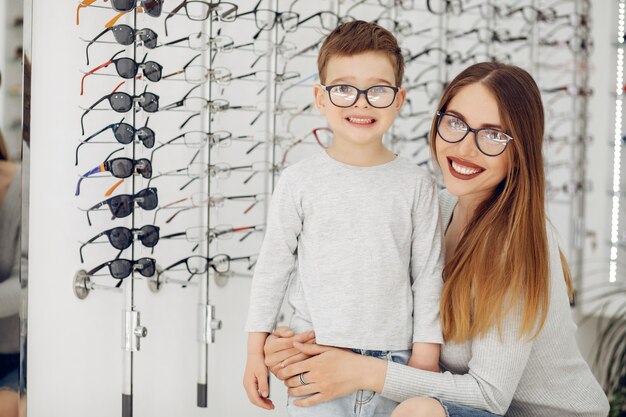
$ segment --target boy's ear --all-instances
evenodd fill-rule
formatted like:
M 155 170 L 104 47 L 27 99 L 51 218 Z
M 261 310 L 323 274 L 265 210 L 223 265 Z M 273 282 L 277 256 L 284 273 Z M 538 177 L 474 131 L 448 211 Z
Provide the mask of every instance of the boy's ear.
M 326 97 L 327 92 L 326 92 L 320 84 L 316 84 L 314 87 L 314 101 L 317 108 L 319 112 L 323 115 L 325 115 Z
M 399 111 L 406 99 L 407 91 L 403 86 L 397 93 L 396 102 L 395 106 L 397 111 Z

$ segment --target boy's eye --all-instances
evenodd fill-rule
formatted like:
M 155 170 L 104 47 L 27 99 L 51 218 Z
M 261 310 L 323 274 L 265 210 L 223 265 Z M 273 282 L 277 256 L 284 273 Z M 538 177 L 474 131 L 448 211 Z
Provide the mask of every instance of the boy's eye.
M 353 87 L 346 85 L 339 85 L 334 88 L 335 92 L 341 94 L 350 95 L 348 94 L 353 94 L 354 90 Z

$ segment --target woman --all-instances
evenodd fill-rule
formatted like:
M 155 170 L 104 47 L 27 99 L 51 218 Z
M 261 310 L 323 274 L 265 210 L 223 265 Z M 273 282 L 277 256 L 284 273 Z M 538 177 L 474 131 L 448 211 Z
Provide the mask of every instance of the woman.
M 301 343 L 311 335 L 280 338 L 291 334 L 283 329 L 266 342 L 266 361 L 272 372 L 285 381 L 291 396 L 304 396 L 295 405 L 309 406 L 362 389 L 374 391 L 401 403 L 391 417 L 478 417 L 498 415 L 533 417 L 567 416 L 606 417 L 609 403 L 578 350 L 575 339 L 576 326 L 571 318 L 568 292 L 571 296 L 571 281 L 551 227 L 547 224 L 544 206 L 544 182 L 542 152 L 544 129 L 543 107 L 537 85 L 527 72 L 517 67 L 496 63 L 480 63 L 467 68 L 452 81 L 443 94 L 430 133 L 432 151 L 443 173 L 446 190 L 441 193 L 440 201 L 445 231 L 445 250 L 444 287 L 441 299 L 441 321 L 445 342 L 441 354 L 442 373 L 429 372 L 328 347 Z

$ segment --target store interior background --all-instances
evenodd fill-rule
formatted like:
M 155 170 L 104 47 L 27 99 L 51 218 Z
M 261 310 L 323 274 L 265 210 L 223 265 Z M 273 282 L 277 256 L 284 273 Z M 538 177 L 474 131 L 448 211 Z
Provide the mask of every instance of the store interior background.
M 163 238 L 153 252 L 137 242 L 120 256 L 129 259 L 152 257 L 162 269 L 190 255 L 243 257 L 258 254 L 269 195 L 279 172 L 273 165 L 290 164 L 321 150 L 311 131 L 326 125 L 310 104 L 315 79 L 317 48 L 305 49 L 321 39 L 329 16 L 315 17 L 291 31 L 289 18 L 270 31 L 258 29 L 253 13 L 229 22 L 227 2 L 217 9 L 220 20 L 191 21 L 183 10 L 167 20 L 167 37 L 164 28 L 165 17 L 181 1 L 167 0 L 160 18 L 130 12 L 116 23 L 155 30 L 160 45 L 201 31 L 212 35 L 212 50 L 202 52 L 190 49 L 187 42 L 151 49 L 118 45 L 109 33 L 89 47 L 89 65 L 85 55 L 86 41 L 95 37 L 116 13 L 102 0 L 80 10 L 80 25 L 75 24 L 79 1 L 5 0 L 0 8 L 0 41 L 2 84 L 0 88 L 1 129 L 15 158 L 23 154 L 20 130 L 22 69 L 15 54 L 20 43 L 32 64 L 30 114 L 30 148 L 23 151 L 31 183 L 24 190 L 29 268 L 22 280 L 28 295 L 22 326 L 28 349 L 26 397 L 28 416 L 238 416 L 271 415 L 249 404 L 241 384 L 246 356 L 245 322 L 253 261 L 232 261 L 228 272 L 191 275 L 178 267 L 155 278 L 136 274 L 118 289 L 106 273 L 83 281 L 79 272 L 113 259 L 119 253 L 107 243 L 84 246 L 84 264 L 79 260 L 80 243 L 114 226 L 140 227 L 151 223 L 160 227 L 162 236 L 197 227 L 255 227 L 209 243 Z M 298 13 L 301 20 L 323 10 L 379 22 L 393 30 L 412 58 L 406 69 L 409 102 L 386 140 L 390 148 L 418 163 L 427 163 L 430 154 L 421 135 L 428 130 L 442 81 L 451 80 L 462 68 L 491 56 L 503 58 L 530 71 L 544 90 L 544 97 L 548 142 L 545 148 L 549 211 L 575 275 L 578 298 L 572 314 L 580 321 L 578 345 L 590 364 L 594 361 L 599 305 L 588 300 L 601 288 L 624 288 L 626 281 L 626 175 L 620 171 L 619 212 L 614 216 L 614 158 L 621 146 L 614 136 L 622 130 L 620 113 L 616 121 L 616 77 L 619 1 L 586 2 L 581 0 L 519 1 L 463 0 L 466 11 L 456 16 L 452 0 L 449 12 L 436 15 L 426 10 L 426 0 L 402 1 L 375 1 L 244 0 L 235 2 L 240 15 L 256 8 Z M 213 100 L 213 106 L 192 117 L 192 101 L 169 111 L 116 113 L 104 102 L 84 117 L 85 132 L 81 133 L 81 116 L 86 109 L 122 82 L 112 64 L 85 78 L 81 96 L 82 75 L 108 60 L 119 51 L 121 56 L 154 61 L 162 65 L 164 75 L 175 73 L 199 53 L 193 64 L 211 68 L 210 80 L 203 84 L 189 83 L 182 72 L 156 82 L 129 79 L 119 89 L 135 96 L 147 91 L 158 94 L 161 108 L 177 102 L 196 85 L 190 96 Z M 113 157 L 150 158 L 154 179 L 128 178 L 112 194 L 133 194 L 149 186 L 158 188 L 159 208 L 149 211 L 136 208 L 130 217 L 112 220 L 108 210 L 90 212 L 91 227 L 83 211 L 106 198 L 103 193 L 118 180 L 104 173 L 82 181 L 80 196 L 74 196 L 78 176 L 98 165 L 117 148 L 121 148 Z M 156 133 L 157 145 L 149 150 L 138 143 L 119 145 L 108 130 L 80 148 L 78 165 L 75 160 L 79 141 L 121 119 L 139 128 L 147 124 Z M 521 12 L 505 19 L 494 15 L 489 5 L 556 9 L 560 17 L 588 11 L 589 32 L 565 16 L 553 22 L 534 22 Z M 232 132 L 231 146 L 185 146 L 183 138 L 153 153 L 162 144 L 186 131 Z M 205 164 L 247 166 L 191 181 L 190 172 Z M 272 415 L 285 416 L 286 394 L 281 382 L 272 379 L 272 399 L 278 407 Z M 195 193 L 227 196 L 222 205 L 194 207 L 190 198 Z M 124 336 L 129 323 L 147 329 L 147 337 Z M 585 35 L 593 44 L 587 52 L 573 46 Z M 573 94 L 570 86 L 587 87 L 593 94 Z M 615 274 L 610 271 L 611 246 L 617 257 Z M 12 25 L 18 15 L 24 14 L 24 27 Z M 231 104 L 227 110 L 214 102 L 223 98 Z M 615 225 L 620 243 L 610 243 Z M 561 41 L 561 46 L 545 45 L 546 41 Z M 228 52 L 229 37 L 236 48 Z M 289 322 L 287 308 L 282 323 Z M 141 322 L 132 322 L 138 311 Z M 447 2 L 430 0 L 436 6 Z

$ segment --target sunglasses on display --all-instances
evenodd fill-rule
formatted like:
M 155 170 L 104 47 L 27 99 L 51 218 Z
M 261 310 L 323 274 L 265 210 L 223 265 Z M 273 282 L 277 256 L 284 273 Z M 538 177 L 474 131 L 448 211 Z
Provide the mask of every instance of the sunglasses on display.
M 117 112 L 122 113 L 128 112 L 132 109 L 135 102 L 145 111 L 151 113 L 157 112 L 159 109 L 159 96 L 153 93 L 145 92 L 139 95 L 134 95 L 132 96 L 124 92 L 113 92 L 102 97 L 93 104 L 87 109 L 85 111 L 81 117 L 81 124 L 82 134 L 84 134 L 84 117 L 100 103 L 104 101 L 108 101 L 112 109 Z
M 153 30 L 148 28 L 140 29 L 135 29 L 130 26 L 123 24 L 119 24 L 105 29 L 90 41 L 89 42 L 86 48 L 87 65 L 89 65 L 89 47 L 108 32 L 112 32 L 116 42 L 124 46 L 128 46 L 139 40 L 147 49 L 153 49 L 157 47 L 157 41 L 158 35 Z
M 121 184 L 124 179 L 129 177 L 135 174 L 139 174 L 147 179 L 152 177 L 152 164 L 148 159 L 144 158 L 138 159 L 136 160 L 124 157 L 108 159 L 114 154 L 125 148 L 119 148 L 110 154 L 103 163 L 82 175 L 79 179 L 76 188 L 75 196 L 80 195 L 80 183 L 86 178 L 97 173 L 110 172 L 114 177 L 123 179 L 121 181 L 119 181 L 104 194 L 108 196 Z
M 116 288 L 120 287 L 124 279 L 130 276 L 132 272 L 136 271 L 145 277 L 153 277 L 156 271 L 156 260 L 145 257 L 137 260 L 117 259 L 106 262 L 98 266 L 87 272 L 86 276 L 94 276 L 97 272 L 106 267 L 109 267 L 109 272 L 112 278 L 119 280 L 115 287 Z
M 80 246 L 79 251 L 81 263 L 84 263 L 82 251 L 85 246 L 93 243 L 102 236 L 106 236 L 110 244 L 116 249 L 122 251 L 129 248 L 132 244 L 135 238 L 146 247 L 153 248 L 159 241 L 160 228 L 158 226 L 150 225 L 146 225 L 142 227 L 130 229 L 126 227 L 117 227 L 106 230 L 91 238 Z
M 148 15 L 154 17 L 159 17 L 162 11 L 162 7 L 165 0 L 140 0 L 142 11 Z M 104 0 L 105 2 L 110 1 L 113 9 L 118 12 L 121 12 L 122 15 L 131 11 L 137 7 L 138 1 L 136 0 Z M 79 13 L 81 9 L 92 5 L 98 0 L 84 0 L 77 6 L 76 17 L 76 24 L 79 25 Z
M 163 67 L 154 61 L 145 61 L 147 54 L 144 57 L 142 61 L 138 63 L 134 59 L 126 57 L 116 58 L 117 55 L 124 52 L 124 50 L 118 52 L 109 60 L 84 74 L 81 81 L 81 90 L 80 95 L 83 95 L 84 91 L 84 82 L 86 77 L 95 73 L 101 69 L 106 68 L 113 63 L 119 76 L 126 79 L 131 79 L 137 76 L 139 69 L 142 68 L 143 76 L 150 81 L 157 82 L 161 80 Z
M 189 0 L 184 0 L 170 12 L 164 20 L 165 34 L 168 35 L 167 21 L 172 17 L 177 14 L 180 10 L 184 8 L 187 18 L 193 21 L 203 21 L 209 19 L 210 16 L 214 21 L 228 22 L 232 22 L 236 19 L 237 15 L 238 6 L 234 3 L 218 1 L 212 2 Z
M 135 203 L 144 210 L 154 210 L 158 205 L 158 197 L 156 188 L 146 188 L 135 194 L 124 194 L 115 196 L 107 199 L 86 210 L 87 219 L 90 226 L 92 225 L 89 214 L 92 211 L 96 210 L 105 205 L 108 205 L 113 218 L 123 218 L 128 216 L 134 211 Z
M 90 140 L 96 137 L 109 129 L 113 130 L 113 134 L 116 141 L 122 144 L 131 144 L 136 139 L 149 149 L 155 146 L 155 132 L 147 126 L 149 118 L 146 121 L 146 126 L 137 129 L 133 126 L 127 123 L 123 122 L 124 118 L 119 122 L 111 124 L 107 126 L 80 142 L 76 149 L 75 161 L 75 165 L 78 165 L 78 152 L 81 146 L 90 142 Z

